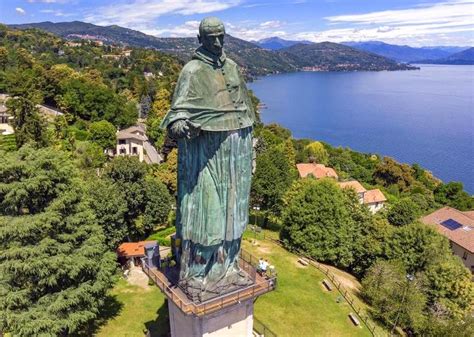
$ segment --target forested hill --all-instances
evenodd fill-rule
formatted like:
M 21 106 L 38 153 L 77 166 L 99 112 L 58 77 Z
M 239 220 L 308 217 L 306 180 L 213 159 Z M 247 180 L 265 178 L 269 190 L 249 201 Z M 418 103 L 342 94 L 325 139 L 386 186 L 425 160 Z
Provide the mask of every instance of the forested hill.
M 420 63 L 437 64 L 460 65 L 474 65 L 474 47 L 465 50 L 457 53 L 455 53 L 445 58 L 433 60 L 426 60 L 420 61 Z
M 292 65 L 299 68 L 309 67 L 318 67 L 314 70 L 329 71 L 340 71 L 363 70 L 375 71 L 384 70 L 408 70 L 416 68 L 409 65 L 397 63 L 397 62 L 386 58 L 382 56 L 367 52 L 358 50 L 354 48 L 336 43 L 326 42 L 312 44 L 297 44 L 290 47 L 278 50 L 278 53 L 284 57 L 292 61 Z
M 333 43 L 326 43 L 312 44 L 305 47 L 298 45 L 277 51 L 267 50 L 253 43 L 236 38 L 229 35 L 226 40 L 226 53 L 237 62 L 250 77 L 274 73 L 288 72 L 300 70 L 304 67 L 313 67 L 320 70 L 342 71 L 353 70 L 405 70 L 411 68 L 403 64 L 399 64 L 386 58 Z M 57 23 L 47 22 L 18 25 L 11 26 L 19 29 L 30 28 L 39 28 L 68 39 L 87 38 L 95 38 L 109 44 L 120 44 L 138 47 L 151 48 L 177 55 L 183 60 L 187 61 L 198 44 L 196 38 L 159 38 L 133 30 L 114 25 L 105 27 L 77 21 Z
M 112 44 L 127 45 L 135 47 L 150 48 L 173 54 L 177 56 L 184 61 L 188 61 L 191 57 L 193 52 L 198 46 L 197 38 L 160 38 L 142 33 L 138 31 L 114 25 L 110 26 L 100 26 L 78 21 L 57 23 L 46 22 L 16 25 L 11 25 L 11 27 L 20 29 L 31 28 L 38 28 L 68 39 L 88 38 L 101 40 L 106 44 Z M 270 51 L 264 49 L 252 43 L 227 35 L 225 44 L 226 52 L 229 57 L 233 59 L 251 76 L 257 76 L 271 73 L 288 72 L 297 70 L 279 55 Z

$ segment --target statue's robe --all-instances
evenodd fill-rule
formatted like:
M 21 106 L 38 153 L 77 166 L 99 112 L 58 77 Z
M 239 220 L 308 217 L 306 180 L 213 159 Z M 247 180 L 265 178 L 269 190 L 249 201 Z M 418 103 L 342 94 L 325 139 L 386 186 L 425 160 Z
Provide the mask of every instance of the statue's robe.
M 218 294 L 237 284 L 246 282 L 239 268 L 238 257 L 242 235 L 248 222 L 248 212 L 252 165 L 252 126 L 255 120 L 255 114 L 243 79 L 235 62 L 223 56 L 217 58 L 201 48 L 197 49 L 191 61 L 185 65 L 179 77 L 171 108 L 163 120 L 162 127 L 166 128 L 177 120 L 188 120 L 201 128 L 198 136 L 191 139 L 183 138 L 178 140 L 178 204 L 176 225 L 177 231 L 177 241 L 180 245 L 180 285 L 191 294 Z

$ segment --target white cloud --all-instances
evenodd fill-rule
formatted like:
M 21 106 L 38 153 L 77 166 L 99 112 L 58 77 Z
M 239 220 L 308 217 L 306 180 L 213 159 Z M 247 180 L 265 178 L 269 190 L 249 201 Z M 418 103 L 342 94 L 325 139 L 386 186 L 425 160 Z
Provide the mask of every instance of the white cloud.
M 241 0 L 142 0 L 134 0 L 130 2 L 114 4 L 94 9 L 94 11 L 89 13 L 84 17 L 86 21 L 101 25 L 107 25 L 114 24 L 137 29 L 137 27 L 150 27 L 157 18 L 164 15 L 169 14 L 188 15 L 209 13 L 223 10 L 239 5 Z
M 342 27 L 319 31 L 310 31 L 293 34 L 296 39 L 306 39 L 314 42 L 329 41 L 337 42 L 348 41 L 357 41 L 380 40 L 391 43 L 403 43 L 415 46 L 424 45 L 456 44 L 469 45 L 474 44 L 474 19 L 474 0 L 454 0 L 433 4 L 426 4 L 406 9 L 382 11 L 362 14 L 355 14 L 326 17 L 332 27 L 337 26 Z
M 60 10 L 46 9 L 44 9 L 39 11 L 40 13 L 49 14 L 53 15 L 57 17 L 64 17 L 73 16 L 73 14 L 67 13 L 65 13 Z
M 23 8 L 19 7 L 16 7 L 15 10 L 17 13 L 21 15 L 25 15 L 26 13 L 26 12 Z
M 28 3 L 44 3 L 48 4 L 55 3 L 66 3 L 70 1 L 71 0 L 27 0 Z

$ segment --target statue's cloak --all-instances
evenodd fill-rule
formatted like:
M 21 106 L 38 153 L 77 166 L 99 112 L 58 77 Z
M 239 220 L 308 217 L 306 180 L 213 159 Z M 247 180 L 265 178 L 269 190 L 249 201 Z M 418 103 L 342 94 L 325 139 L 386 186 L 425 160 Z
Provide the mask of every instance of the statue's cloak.
M 190 294 L 215 294 L 220 293 L 233 286 L 247 282 L 240 272 L 238 257 L 242 235 L 248 222 L 249 198 L 251 183 L 253 151 L 252 142 L 252 126 L 255 120 L 255 116 L 245 84 L 235 63 L 223 55 L 217 59 L 199 47 L 193 58 L 183 69 L 180 75 L 174 95 L 171 109 L 165 117 L 161 127 L 166 127 L 178 120 L 188 120 L 201 128 L 198 136 L 192 139 L 182 138 L 178 140 L 178 204 L 176 225 L 177 231 L 177 240 L 180 246 L 180 285 Z
M 182 119 L 186 119 L 200 126 L 202 130 L 211 131 L 224 131 L 241 129 L 247 127 L 252 126 L 255 120 L 255 113 L 244 81 L 235 62 L 228 58 L 223 54 L 219 59 L 200 47 L 195 52 L 192 60 L 185 65 L 180 74 L 174 94 L 171 108 L 161 124 L 161 128 L 165 128 L 175 121 Z

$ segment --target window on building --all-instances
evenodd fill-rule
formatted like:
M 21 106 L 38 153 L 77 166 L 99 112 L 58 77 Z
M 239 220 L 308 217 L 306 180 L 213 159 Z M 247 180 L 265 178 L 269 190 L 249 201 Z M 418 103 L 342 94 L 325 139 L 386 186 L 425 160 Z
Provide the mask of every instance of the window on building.
M 137 147 L 132 147 L 132 153 L 134 154 L 138 154 L 138 150 Z
M 126 154 L 126 150 L 123 148 L 120 149 L 120 154 Z
M 122 139 L 121 139 L 117 142 L 122 145 L 125 144 L 126 144 L 126 140 Z
M 468 252 L 466 251 L 464 251 L 463 258 L 465 260 L 467 260 L 468 254 Z

